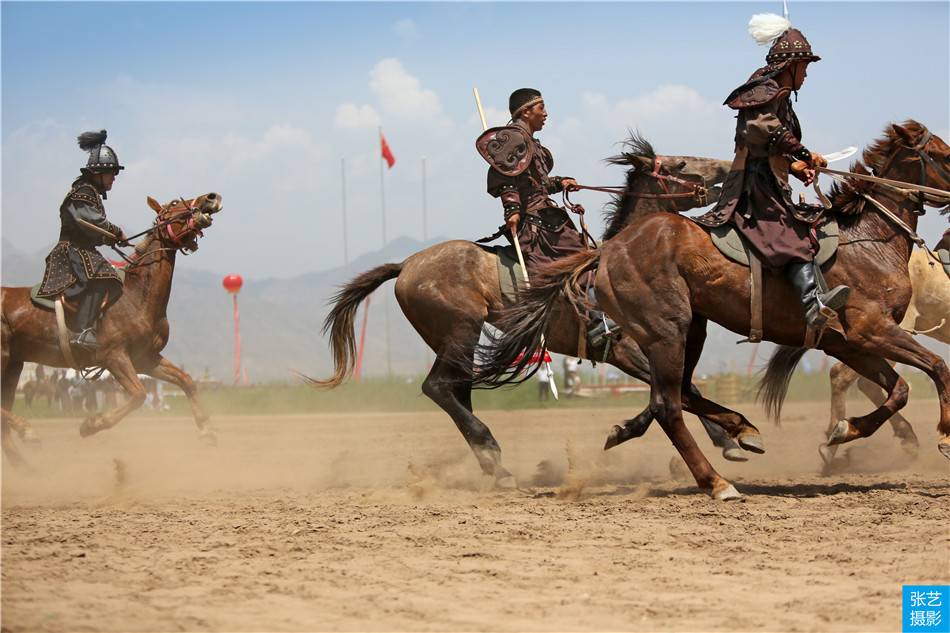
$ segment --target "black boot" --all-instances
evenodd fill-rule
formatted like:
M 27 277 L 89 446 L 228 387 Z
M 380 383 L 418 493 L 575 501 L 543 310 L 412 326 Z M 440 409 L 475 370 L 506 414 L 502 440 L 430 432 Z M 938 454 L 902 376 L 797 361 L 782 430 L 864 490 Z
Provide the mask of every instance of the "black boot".
M 841 285 L 822 293 L 819 289 L 814 262 L 795 262 L 788 265 L 787 274 L 789 279 L 799 292 L 805 313 L 806 323 L 809 327 L 821 327 L 830 319 L 834 317 L 837 310 L 844 306 L 850 293 L 850 287 Z
M 609 336 L 619 331 L 619 326 L 603 312 L 598 310 L 591 310 L 587 337 L 591 346 L 595 347 L 599 347 L 605 344 Z M 588 298 L 592 303 L 596 304 L 596 298 L 594 288 L 588 288 Z
M 90 351 L 94 351 L 99 347 L 96 335 L 96 327 L 102 302 L 105 297 L 106 290 L 97 284 L 92 285 L 81 295 L 73 324 L 78 333 L 71 337 L 70 343 Z

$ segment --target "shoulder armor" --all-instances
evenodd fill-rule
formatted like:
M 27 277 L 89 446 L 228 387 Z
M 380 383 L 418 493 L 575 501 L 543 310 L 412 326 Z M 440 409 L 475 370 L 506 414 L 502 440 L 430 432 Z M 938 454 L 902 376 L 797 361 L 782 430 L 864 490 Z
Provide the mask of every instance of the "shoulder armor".
M 94 187 L 88 183 L 79 183 L 77 186 L 73 187 L 67 195 L 65 202 L 74 201 L 90 205 L 98 209 L 103 209 L 101 197 Z
M 766 78 L 747 82 L 732 92 L 723 104 L 733 109 L 737 110 L 752 107 L 762 106 L 790 93 L 790 89 L 780 86 L 774 79 Z
M 519 126 L 506 126 L 490 128 L 476 139 L 476 148 L 478 152 L 492 167 L 505 176 L 516 176 L 525 171 L 531 162 L 535 149 L 535 144 L 529 134 Z

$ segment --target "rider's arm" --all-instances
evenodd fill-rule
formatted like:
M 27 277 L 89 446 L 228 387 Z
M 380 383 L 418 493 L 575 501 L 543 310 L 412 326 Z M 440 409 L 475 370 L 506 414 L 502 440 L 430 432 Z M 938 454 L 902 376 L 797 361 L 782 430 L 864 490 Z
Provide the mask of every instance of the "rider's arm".
M 792 132 L 785 127 L 775 112 L 775 101 L 759 107 L 746 109 L 743 113 L 745 124 L 739 128 L 739 134 L 744 140 L 753 155 L 763 156 L 770 155 L 784 155 L 793 160 L 802 160 L 811 164 L 812 158 L 811 153 Z
M 74 221 L 74 227 L 82 234 L 95 243 L 104 244 L 110 241 L 103 234 L 82 223 L 90 224 L 112 234 L 118 239 L 123 235 L 122 230 L 117 226 L 107 220 L 104 212 L 80 199 L 74 198 L 65 206 L 69 215 Z M 81 220 L 84 222 L 78 222 L 74 220 Z
M 517 177 L 511 176 L 505 176 L 493 168 L 489 168 L 487 180 L 487 190 L 489 194 L 496 198 L 500 198 L 503 206 L 505 220 L 508 220 L 512 215 L 520 213 L 522 201 L 516 182 Z

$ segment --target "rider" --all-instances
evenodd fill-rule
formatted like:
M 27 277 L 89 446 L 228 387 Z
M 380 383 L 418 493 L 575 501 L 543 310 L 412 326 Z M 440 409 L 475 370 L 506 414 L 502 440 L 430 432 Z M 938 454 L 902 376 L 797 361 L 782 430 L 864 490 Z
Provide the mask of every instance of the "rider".
M 554 163 L 552 154 L 533 135 L 543 128 L 548 116 L 541 93 L 532 88 L 520 88 L 509 96 L 510 125 L 489 130 L 478 139 L 475 146 L 490 165 L 487 178 L 487 192 L 502 202 L 508 238 L 517 235 L 529 274 L 538 267 L 564 257 L 588 249 L 584 238 L 577 230 L 565 210 L 547 196 L 554 193 L 577 190 L 577 183 L 574 178 L 549 175 Z M 589 342 L 596 347 L 606 342 L 606 336 L 618 326 L 600 311 L 591 311 L 591 321 L 588 333 Z M 594 300 L 592 284 L 587 284 L 589 297 Z
M 947 229 L 939 241 L 934 249 L 944 268 L 948 275 L 950 275 L 950 229 Z
M 807 205 L 797 206 L 793 203 L 788 178 L 789 172 L 808 186 L 816 177 L 816 168 L 828 165 L 823 157 L 808 150 L 801 142 L 802 133 L 790 96 L 803 86 L 809 63 L 819 61 L 802 33 L 779 15 L 754 15 L 748 29 L 761 44 L 773 43 L 766 57 L 766 64 L 726 98 L 725 105 L 738 111 L 735 140 L 736 154 L 717 207 L 697 220 L 706 226 L 719 226 L 730 220 L 758 253 L 764 264 L 774 269 L 783 270 L 800 294 L 808 327 L 820 327 L 830 314 L 827 309 L 836 310 L 844 305 L 851 291 L 847 286 L 838 286 L 825 293 L 820 290 L 814 259 L 817 252 L 817 242 L 811 235 L 812 224 L 816 219 L 813 208 Z
M 80 148 L 90 154 L 86 166 L 81 169 L 81 174 L 73 183 L 60 208 L 61 229 L 59 241 L 46 258 L 46 270 L 37 296 L 56 300 L 60 295 L 79 303 L 71 324 L 76 333 L 71 338 L 71 343 L 92 352 L 97 348 L 96 328 L 101 308 L 106 300 L 111 304 L 122 294 L 122 282 L 114 267 L 99 254 L 95 247 L 100 245 L 123 243 L 126 239 L 122 230 L 107 220 L 102 200 L 106 198 L 119 171 L 123 169 L 113 149 L 104 144 L 108 133 L 103 130 L 99 132 L 84 132 L 77 137 Z

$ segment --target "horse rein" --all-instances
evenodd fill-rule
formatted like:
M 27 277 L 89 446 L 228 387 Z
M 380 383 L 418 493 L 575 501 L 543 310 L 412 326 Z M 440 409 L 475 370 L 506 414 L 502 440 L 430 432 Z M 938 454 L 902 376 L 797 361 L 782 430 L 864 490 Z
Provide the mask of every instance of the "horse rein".
M 111 248 L 127 262 L 126 271 L 145 265 L 145 259 L 150 255 L 170 251 L 181 251 L 183 255 L 190 255 L 194 250 L 184 243 L 184 236 L 191 233 L 198 237 L 204 236 L 198 223 L 197 216 L 198 210 L 193 208 L 184 198 L 179 198 L 185 208 L 164 220 L 156 220 L 150 228 L 140 232 L 126 239 L 127 241 L 154 231 L 161 244 L 172 243 L 173 247 L 163 246 L 148 251 L 133 259 L 127 256 L 113 244 Z M 173 223 L 180 221 L 180 215 L 190 214 L 183 229 L 176 233 L 172 227 Z M 148 264 L 157 262 L 157 259 Z
M 652 172 L 640 172 L 658 181 L 665 193 L 633 192 L 627 192 L 626 187 L 608 186 L 597 186 L 577 185 L 577 190 L 589 190 L 615 194 L 627 195 L 636 198 L 661 200 L 666 199 L 694 198 L 699 206 L 705 206 L 709 203 L 707 199 L 708 191 L 705 184 L 693 183 L 672 175 L 660 173 L 662 167 L 661 158 L 657 155 L 654 159 L 654 168 Z M 666 182 L 672 182 L 685 187 L 688 191 L 671 193 Z

